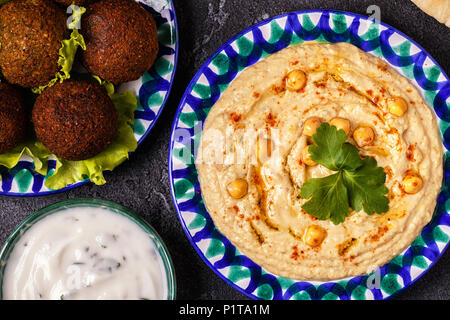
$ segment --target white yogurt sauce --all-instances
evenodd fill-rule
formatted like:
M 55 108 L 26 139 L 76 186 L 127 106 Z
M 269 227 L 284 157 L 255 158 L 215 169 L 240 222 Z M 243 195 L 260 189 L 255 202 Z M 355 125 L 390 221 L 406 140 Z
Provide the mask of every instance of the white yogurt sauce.
M 99 299 L 166 299 L 168 292 L 167 278 L 162 259 L 149 235 L 136 224 L 124 216 L 103 208 L 86 207 L 66 209 L 48 216 L 31 227 L 16 244 L 8 260 L 3 280 L 3 299 L 84 299 L 88 300 Z

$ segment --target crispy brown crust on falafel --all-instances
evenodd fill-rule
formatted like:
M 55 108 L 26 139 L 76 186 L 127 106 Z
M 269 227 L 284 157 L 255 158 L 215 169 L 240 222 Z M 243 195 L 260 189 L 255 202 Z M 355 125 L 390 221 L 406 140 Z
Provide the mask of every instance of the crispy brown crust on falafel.
M 83 65 L 92 73 L 107 81 L 117 84 L 137 79 L 150 69 L 156 59 L 159 49 L 156 24 L 151 14 L 133 0 L 105 0 L 90 5 L 83 17 L 81 29 L 86 42 L 86 50 L 81 53 Z
M 26 109 L 22 95 L 19 89 L 4 82 L 0 82 L 0 154 L 8 152 L 22 142 L 25 137 L 27 128 L 27 122 Z
M 0 7 L 0 68 L 8 82 L 29 88 L 45 85 L 52 79 L 59 70 L 58 61 L 61 42 L 67 33 L 65 12 L 52 1 L 48 0 L 12 0 Z
M 74 161 L 86 160 L 93 157 L 106 149 L 111 143 L 115 137 L 118 129 L 118 116 L 114 104 L 103 88 L 97 84 L 84 80 L 68 80 L 48 88 L 37 98 L 32 113 L 32 120 L 37 137 L 52 153 L 63 159 Z

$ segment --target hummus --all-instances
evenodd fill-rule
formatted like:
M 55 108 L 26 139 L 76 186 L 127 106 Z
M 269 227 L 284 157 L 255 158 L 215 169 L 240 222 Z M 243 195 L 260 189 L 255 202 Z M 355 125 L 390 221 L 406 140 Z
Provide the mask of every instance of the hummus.
M 402 252 L 420 233 L 423 227 L 431 220 L 441 186 L 443 149 L 436 120 L 432 111 L 411 83 L 380 59 L 346 43 L 328 44 L 314 42 L 287 48 L 247 68 L 230 84 L 210 111 L 204 125 L 196 162 L 204 202 L 217 228 L 244 254 L 270 272 L 285 277 L 302 280 L 328 280 L 370 273 Z M 303 151 L 312 141 L 305 133 L 305 122 L 310 118 L 329 123 L 335 118 L 348 120 L 348 141 L 358 148 L 361 156 L 372 156 L 386 173 L 385 185 L 388 189 L 389 209 L 386 213 L 368 215 L 363 211 L 350 213 L 344 222 L 336 225 L 329 220 L 319 220 L 305 212 L 301 207 L 307 200 L 299 197 L 301 186 L 310 178 L 328 176 L 334 172 L 322 166 L 304 160 Z M 358 143 L 360 128 L 368 129 L 372 135 L 364 143 Z M 290 87 L 289 76 L 295 69 L 301 76 L 295 85 Z M 411 176 L 419 182 L 408 180 Z

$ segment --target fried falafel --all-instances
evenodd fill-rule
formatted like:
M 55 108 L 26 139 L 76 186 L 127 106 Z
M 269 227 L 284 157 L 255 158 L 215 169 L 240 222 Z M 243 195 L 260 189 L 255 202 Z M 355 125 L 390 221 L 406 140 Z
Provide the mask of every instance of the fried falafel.
M 53 78 L 60 69 L 58 62 L 61 42 L 67 34 L 65 10 L 59 8 L 52 0 L 12 0 L 0 7 L 0 67 L 3 74 L 9 83 L 15 84 L 29 88 L 45 85 Z
M 156 60 L 159 49 L 156 24 L 151 14 L 134 0 L 104 0 L 90 5 L 83 17 L 81 28 L 86 44 L 86 50 L 81 53 L 82 63 L 88 71 L 114 84 L 135 80 L 142 76 L 145 72 L 149 70 Z
M 104 89 L 97 84 L 86 80 L 68 80 L 45 89 L 36 100 L 32 113 L 32 120 L 37 138 L 53 153 L 61 159 L 76 161 L 85 160 L 91 158 L 105 150 L 111 143 L 115 137 L 118 129 L 118 116 L 114 104 Z
M 19 89 L 5 82 L 0 82 L 0 154 L 6 153 L 21 143 L 25 137 L 27 129 L 27 119 L 25 103 L 21 93 Z

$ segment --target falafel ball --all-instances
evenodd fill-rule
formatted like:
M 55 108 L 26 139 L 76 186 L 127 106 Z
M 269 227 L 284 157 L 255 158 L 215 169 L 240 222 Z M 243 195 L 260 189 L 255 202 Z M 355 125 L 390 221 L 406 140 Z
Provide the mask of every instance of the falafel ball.
M 61 159 L 73 161 L 85 160 L 93 157 L 105 150 L 111 143 L 115 137 L 118 129 L 118 116 L 114 104 L 104 89 L 97 84 L 86 80 L 68 80 L 48 88 L 37 98 L 32 111 L 32 120 L 37 137 L 49 150 Z
M 81 28 L 86 44 L 86 50 L 81 53 L 82 63 L 87 70 L 107 81 L 117 84 L 138 79 L 149 70 L 156 60 L 159 49 L 156 24 L 151 14 L 134 0 L 104 0 L 93 4 L 87 8 L 81 23 Z
M 25 102 L 19 89 L 11 85 L 4 82 L 0 82 L 0 154 L 8 152 L 22 142 L 25 137 L 27 128 L 27 120 Z
M 60 68 L 58 64 L 59 52 L 62 45 L 62 41 L 67 33 L 65 12 L 50 0 L 12 0 L 0 7 L 0 67 L 3 74 L 9 83 L 15 84 L 29 88 L 45 85 L 54 77 Z

